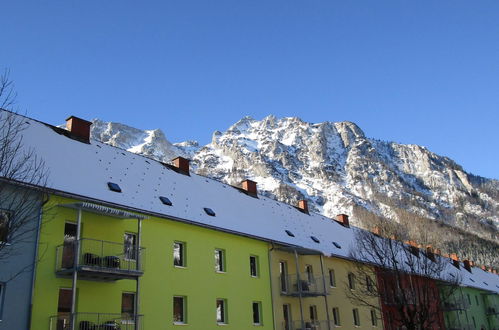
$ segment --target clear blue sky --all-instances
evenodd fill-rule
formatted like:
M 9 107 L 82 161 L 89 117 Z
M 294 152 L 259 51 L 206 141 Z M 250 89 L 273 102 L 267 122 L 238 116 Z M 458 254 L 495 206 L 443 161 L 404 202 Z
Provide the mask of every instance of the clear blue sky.
M 406 1 L 344 0 L 189 0 L 169 1 L 59 0 L 41 1 L 5 0 L 0 2 L 0 68 L 9 68 L 19 94 L 18 103 L 32 117 L 54 124 L 62 123 L 67 115 L 121 122 L 144 129 L 161 128 L 173 143 L 192 138 L 208 144 L 213 130 L 223 130 L 245 115 L 260 119 L 269 114 L 279 116 L 297 116 L 311 122 L 350 120 L 357 123 L 369 137 L 427 146 L 431 150 L 454 159 L 470 172 L 488 177 L 499 178 L 499 1 L 439 0 Z

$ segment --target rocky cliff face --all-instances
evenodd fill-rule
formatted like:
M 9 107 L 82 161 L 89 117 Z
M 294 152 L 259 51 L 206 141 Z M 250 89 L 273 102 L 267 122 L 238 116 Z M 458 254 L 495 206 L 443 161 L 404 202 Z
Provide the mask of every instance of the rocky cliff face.
M 202 147 L 193 141 L 171 144 L 160 130 L 143 131 L 125 125 L 94 120 L 92 128 L 92 137 L 107 143 L 166 162 L 179 155 L 192 159 L 194 172 L 237 186 L 246 177 L 257 182 L 260 193 L 294 205 L 298 199 L 310 200 L 309 208 L 330 217 L 340 213 L 354 214 L 360 209 L 373 214 L 398 221 L 401 212 L 421 218 L 436 220 L 490 240 L 496 240 L 499 223 L 499 181 L 471 175 L 449 158 L 440 156 L 418 145 L 405 145 L 367 138 L 358 126 L 350 122 L 326 122 L 315 124 L 308 123 L 296 118 L 279 118 L 269 116 L 260 121 L 245 117 L 224 132 L 214 131 L 211 143 Z M 352 222 L 362 225 L 360 219 L 353 217 Z

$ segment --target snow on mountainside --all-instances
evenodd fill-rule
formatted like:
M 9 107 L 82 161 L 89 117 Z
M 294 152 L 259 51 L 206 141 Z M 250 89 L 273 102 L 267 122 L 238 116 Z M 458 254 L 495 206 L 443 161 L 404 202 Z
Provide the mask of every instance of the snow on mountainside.
M 195 172 L 236 186 L 246 177 L 257 182 L 260 193 L 294 205 L 298 199 L 308 199 L 310 209 L 330 217 L 340 213 L 358 214 L 359 210 L 395 220 L 403 213 L 427 219 L 434 219 L 490 240 L 496 240 L 499 223 L 499 181 L 479 177 L 467 173 L 451 159 L 437 155 L 418 145 L 406 145 L 367 138 L 356 124 L 349 122 L 326 122 L 315 124 L 305 122 L 298 118 L 277 118 L 271 115 L 261 120 L 245 117 L 224 132 L 215 131 L 210 144 L 201 147 L 194 141 L 171 144 L 161 130 L 140 130 L 121 124 L 93 120 L 91 135 L 95 139 L 166 162 L 179 155 L 192 159 Z M 351 220 L 362 227 L 358 216 Z

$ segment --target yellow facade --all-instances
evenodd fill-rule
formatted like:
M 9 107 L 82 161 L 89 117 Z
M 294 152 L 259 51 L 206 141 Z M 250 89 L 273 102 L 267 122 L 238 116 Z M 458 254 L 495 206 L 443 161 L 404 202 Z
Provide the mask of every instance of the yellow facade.
M 383 328 L 379 312 L 375 312 L 377 317 L 373 325 L 370 308 L 356 305 L 347 297 L 348 283 L 348 273 L 355 273 L 355 265 L 350 261 L 338 258 L 326 257 L 316 254 L 299 254 L 295 255 L 293 251 L 286 251 L 275 248 L 271 251 L 270 261 L 271 259 L 272 292 L 274 309 L 275 329 L 282 330 L 300 329 L 301 325 L 306 329 L 326 330 L 338 327 L 345 329 L 364 329 Z M 300 280 L 306 282 L 311 268 L 316 287 L 311 286 L 304 288 L 301 299 L 297 293 L 293 296 L 283 293 L 281 278 L 281 263 L 285 263 L 289 280 L 287 281 L 288 291 L 297 292 L 296 273 L 300 273 Z M 333 313 L 333 308 L 338 308 L 337 321 L 340 325 L 335 325 Z M 288 322 L 285 321 L 285 305 L 290 311 L 290 316 Z M 358 311 L 358 325 L 354 325 L 354 308 Z M 330 271 L 334 272 L 333 284 L 330 281 Z

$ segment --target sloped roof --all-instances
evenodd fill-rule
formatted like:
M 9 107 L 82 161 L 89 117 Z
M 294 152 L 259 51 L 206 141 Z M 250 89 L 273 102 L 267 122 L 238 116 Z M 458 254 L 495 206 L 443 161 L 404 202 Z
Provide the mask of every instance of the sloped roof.
M 48 180 L 48 188 L 80 197 L 112 204 L 126 208 L 162 216 L 252 237 L 318 251 L 327 256 L 349 257 L 349 248 L 353 246 L 354 228 L 346 228 L 331 219 L 315 213 L 305 214 L 294 207 L 262 196 L 254 198 L 229 185 L 193 173 L 189 176 L 180 174 L 161 163 L 94 140 L 87 144 L 70 138 L 59 129 L 26 117 L 27 127 L 23 134 L 24 146 L 35 149 L 38 155 L 43 158 L 50 172 Z M 474 267 L 472 275 L 461 267 L 463 285 L 499 292 L 499 276 Z M 122 193 L 111 191 L 108 187 L 108 182 L 116 183 L 121 187 Z M 171 207 L 160 202 L 159 196 L 166 196 L 172 203 Z M 217 216 L 210 216 L 203 210 L 206 206 L 215 212 Z M 288 236 L 286 230 L 291 231 L 295 237 Z M 315 242 L 310 236 L 316 237 L 320 243 Z M 336 247 L 333 242 L 337 243 L 341 248 Z

